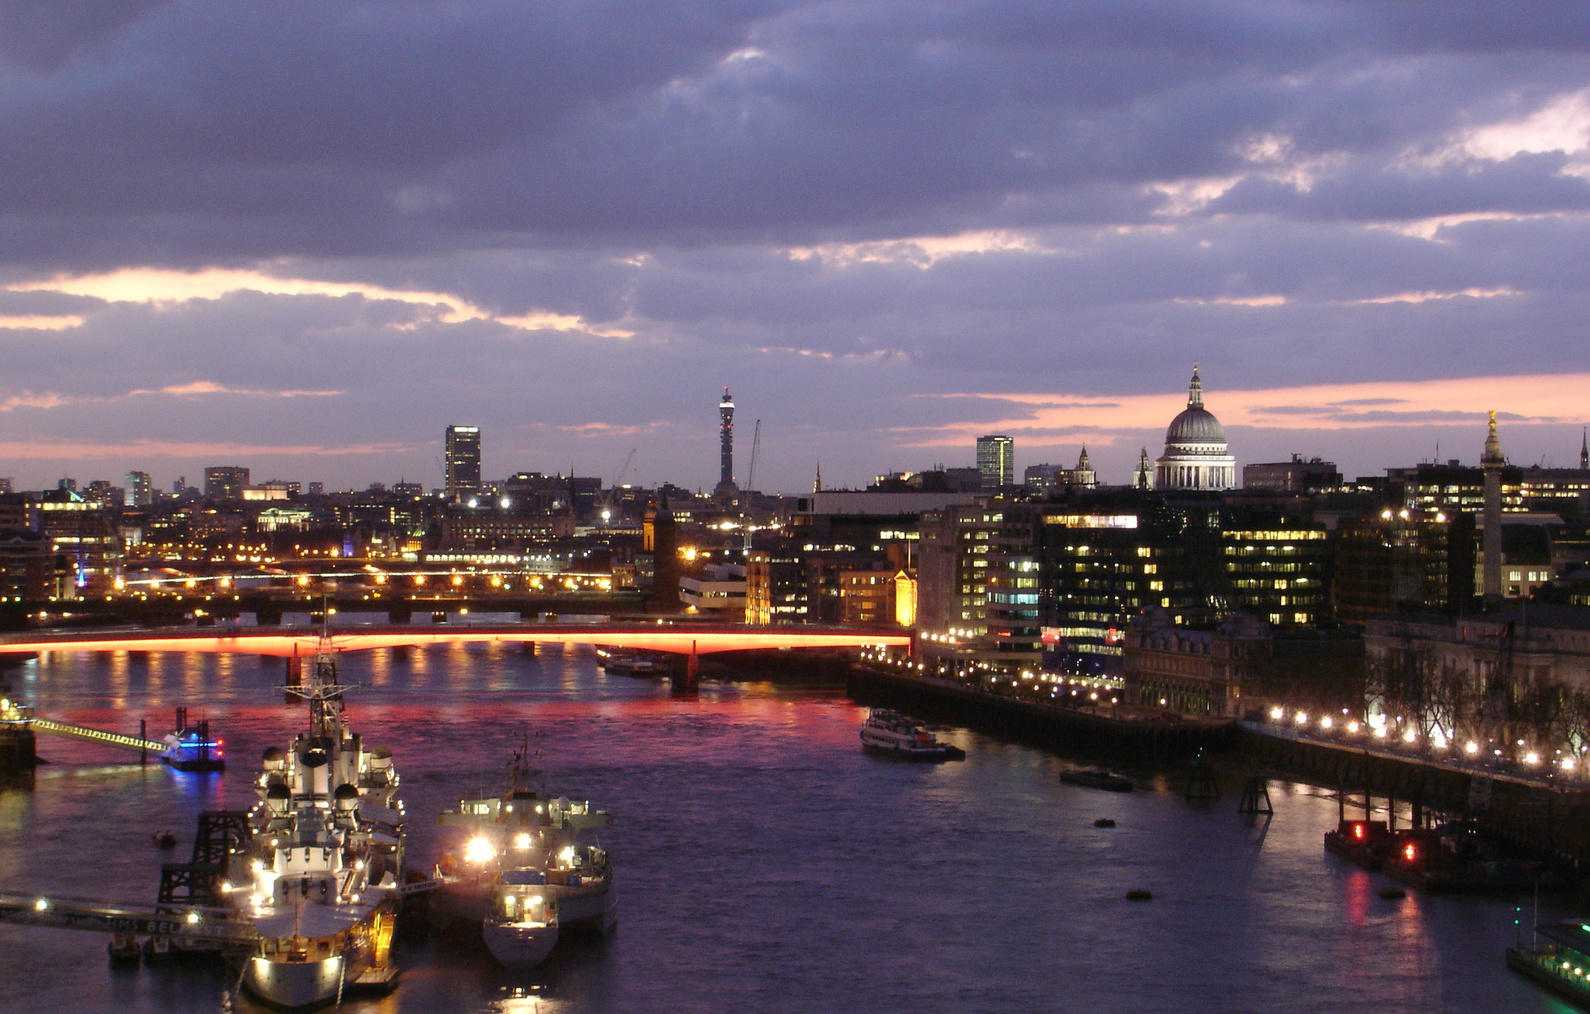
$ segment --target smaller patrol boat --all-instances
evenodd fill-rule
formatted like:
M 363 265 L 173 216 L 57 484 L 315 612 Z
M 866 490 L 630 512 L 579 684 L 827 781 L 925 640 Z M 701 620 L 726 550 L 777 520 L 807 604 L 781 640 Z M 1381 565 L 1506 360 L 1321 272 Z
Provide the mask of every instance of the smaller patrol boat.
M 1060 780 L 1065 783 L 1117 792 L 1129 792 L 1134 790 L 1134 784 L 1130 778 L 1101 768 L 1086 768 L 1063 771 L 1059 776 Z
M 933 734 L 922 729 L 907 717 L 892 709 L 872 709 L 860 732 L 860 739 L 865 750 L 878 754 L 933 762 L 964 759 L 966 753 L 958 747 L 937 741 Z
M 537 772 L 529 766 L 528 742 L 509 763 L 506 789 L 500 797 L 464 799 L 457 810 L 441 814 L 439 824 L 464 830 L 466 839 L 444 853 L 436 872 L 442 887 L 431 899 L 433 922 L 461 922 L 479 925 L 481 937 L 495 959 L 505 967 L 526 970 L 542 963 L 565 932 L 584 929 L 604 934 L 616 924 L 618 909 L 610 856 L 599 844 L 584 839 L 581 833 L 612 825 L 611 816 L 586 802 L 551 796 L 536 784 Z

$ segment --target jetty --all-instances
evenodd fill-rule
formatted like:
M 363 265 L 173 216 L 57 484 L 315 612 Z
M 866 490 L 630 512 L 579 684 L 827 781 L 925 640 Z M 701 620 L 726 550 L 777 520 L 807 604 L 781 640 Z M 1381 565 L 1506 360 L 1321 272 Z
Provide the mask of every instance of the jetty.
M 149 738 L 146 720 L 140 720 L 140 734 L 133 735 L 37 717 L 32 708 L 18 704 L 7 697 L 0 700 L 0 770 L 31 770 L 39 761 L 36 752 L 36 734 L 44 734 L 139 752 L 141 762 L 146 763 L 152 755 L 179 771 L 224 771 L 224 742 L 211 737 L 207 719 L 189 723 L 186 708 L 176 708 L 175 731 L 160 740 Z

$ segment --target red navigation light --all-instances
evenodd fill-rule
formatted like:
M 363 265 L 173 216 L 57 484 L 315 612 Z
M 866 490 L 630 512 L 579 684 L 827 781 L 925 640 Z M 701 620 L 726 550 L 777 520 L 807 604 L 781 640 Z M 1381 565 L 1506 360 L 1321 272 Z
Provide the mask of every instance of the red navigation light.
M 1405 847 L 1403 851 L 1404 859 L 1410 863 L 1415 862 L 1417 853 L 1415 844 L 1410 842 Z
M 1366 836 L 1366 830 L 1364 825 L 1360 823 L 1353 824 L 1353 835 L 1355 839 L 1363 840 Z

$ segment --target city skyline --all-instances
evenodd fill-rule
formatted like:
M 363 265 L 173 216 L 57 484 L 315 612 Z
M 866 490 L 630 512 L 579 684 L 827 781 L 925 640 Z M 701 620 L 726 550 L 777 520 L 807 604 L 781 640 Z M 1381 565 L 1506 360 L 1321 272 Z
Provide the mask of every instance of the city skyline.
M 1590 255 L 1590 14 L 1574 3 L 1518 3 L 1505 18 L 1415 3 L 1078 3 L 1051 10 L 995 0 L 922 10 L 872 1 L 735 6 L 510 8 L 492 4 L 293 4 L 274 15 L 224 4 L 156 2 L 0 10 L 7 186 L 0 198 L 0 472 L 27 489 L 149 471 L 159 489 L 218 462 L 343 489 L 406 480 L 441 487 L 442 429 L 462 418 L 482 427 L 485 474 L 574 471 L 612 481 L 635 448 L 629 482 L 711 488 L 719 473 L 717 394 L 733 389 L 741 432 L 737 472 L 762 421 L 756 486 L 772 492 L 861 485 L 882 472 L 971 465 L 978 435 L 1009 434 L 1017 466 L 1073 463 L 1084 443 L 1103 483 L 1128 482 L 1142 446 L 1157 456 L 1195 359 L 1238 464 L 1320 456 L 1351 477 L 1433 459 L 1478 462 L 1487 410 L 1498 410 L 1504 450 L 1516 464 L 1574 465 L 1586 420 L 1585 294 Z
M 474 441 L 472 472 L 476 482 L 489 484 L 506 480 L 514 474 L 540 471 L 544 474 L 579 475 L 601 479 L 607 484 L 614 478 L 582 472 L 572 467 L 566 470 L 559 467 L 542 468 L 509 466 L 494 472 L 483 470 L 485 457 L 479 449 L 480 428 L 450 425 L 439 444 L 441 453 L 436 456 L 437 466 L 441 471 L 440 481 L 434 484 L 423 477 L 400 475 L 395 479 L 378 475 L 367 482 L 338 486 L 313 478 L 306 479 L 293 469 L 293 457 L 282 459 L 287 463 L 267 480 L 261 477 L 258 482 L 288 482 L 354 491 L 376 486 L 389 487 L 400 484 L 409 484 L 437 493 L 445 493 L 451 498 L 448 462 L 454 457 L 451 445 L 454 430 L 465 430 Z M 1057 460 L 1036 461 L 1023 459 L 1020 447 L 1007 437 L 990 437 L 985 435 L 974 440 L 971 446 L 960 449 L 967 452 L 965 461 L 954 457 L 955 448 L 941 447 L 946 453 L 930 462 L 919 464 L 913 468 L 877 470 L 854 487 L 859 488 L 887 475 L 928 471 L 938 468 L 978 470 L 984 442 L 995 439 L 1004 440 L 1016 464 L 1010 471 L 1017 476 L 1025 467 L 1047 465 L 1060 469 L 1069 467 L 1070 461 L 1063 448 Z M 1450 444 L 1444 452 L 1438 438 L 1431 454 L 1408 460 L 1384 460 L 1377 466 L 1364 470 L 1341 469 L 1344 479 L 1381 477 L 1386 471 L 1423 463 L 1453 463 L 1478 467 L 1482 454 L 1470 454 L 1466 438 L 1474 434 L 1459 431 L 1457 447 Z M 1536 460 L 1525 460 L 1504 451 L 1504 456 L 1511 465 L 1569 468 L 1579 464 L 1580 451 L 1585 445 L 1587 429 L 1577 430 L 1579 443 L 1575 448 L 1552 448 Z M 31 484 L 6 476 L 14 489 L 46 490 L 69 481 L 75 490 L 94 482 L 115 487 L 116 478 L 96 475 L 60 474 Z M 1033 397 L 1034 410 L 1062 414 L 1068 412 L 1097 412 L 1108 407 L 1118 413 L 1132 411 L 1130 406 L 1069 405 L 1062 399 L 1049 400 Z M 1340 466 L 1341 462 L 1315 454 L 1296 451 L 1265 460 L 1237 461 L 1237 479 L 1243 464 L 1279 463 L 1291 460 L 1325 460 Z M 1267 414 L 1288 411 L 1239 399 L 1235 406 L 1240 418 L 1264 418 Z M 1118 479 L 1107 474 L 1100 478 L 1100 484 L 1106 486 L 1128 486 L 1134 484 L 1133 469 L 1123 478 Z M 1158 430 L 1148 433 L 1152 441 L 1143 447 L 1152 458 L 1163 445 L 1164 433 Z M 670 483 L 679 484 L 673 479 L 665 477 L 654 482 L 625 481 L 624 485 L 658 487 Z M 759 491 L 789 495 L 809 489 L 771 489 L 759 482 Z M 721 416 L 716 426 L 721 460 L 725 437 Z M 158 476 L 154 483 L 158 493 L 171 484 Z M 1141 399 L 1143 404 L 1157 407 L 1161 399 L 1150 397 Z M 200 466 L 199 471 L 213 471 L 217 466 Z M 711 487 L 697 485 L 698 492 L 710 491 Z M 828 489 L 851 488 L 826 483 Z M 1082 444 L 1073 448 L 1080 453 L 1087 448 Z M 1429 427 L 1438 434 L 1446 431 L 1442 428 Z M 313 455 L 298 460 L 317 461 Z M 1373 432 L 1375 428 L 1366 424 L 1363 429 Z M 1525 382 L 1538 378 L 1513 378 Z M 146 474 L 136 469 L 126 474 Z M 1234 392 L 1239 395 L 1252 395 L 1254 392 Z M 187 478 L 185 473 L 175 476 L 179 480 Z M 1507 413 L 1495 413 L 1506 419 Z M 248 466 L 240 466 L 245 472 L 250 470 Z M 1479 413 L 1483 417 L 1494 413 Z M 1482 437 L 1481 452 L 1485 450 Z

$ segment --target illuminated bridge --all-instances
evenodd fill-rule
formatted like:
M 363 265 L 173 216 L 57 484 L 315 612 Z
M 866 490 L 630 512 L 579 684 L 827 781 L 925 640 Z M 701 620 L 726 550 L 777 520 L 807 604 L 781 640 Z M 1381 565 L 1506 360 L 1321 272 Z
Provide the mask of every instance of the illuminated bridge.
M 876 645 L 909 646 L 912 638 L 898 628 L 733 625 L 629 621 L 596 623 L 541 623 L 332 626 L 329 631 L 332 650 L 340 652 L 389 647 L 478 642 L 575 644 L 672 653 L 688 656 L 757 649 L 833 648 Z M 106 630 L 16 633 L 0 636 L 0 654 L 63 651 L 143 651 L 240 653 L 292 658 L 314 656 L 321 639 L 321 628 L 304 626 L 211 627 L 140 630 Z

